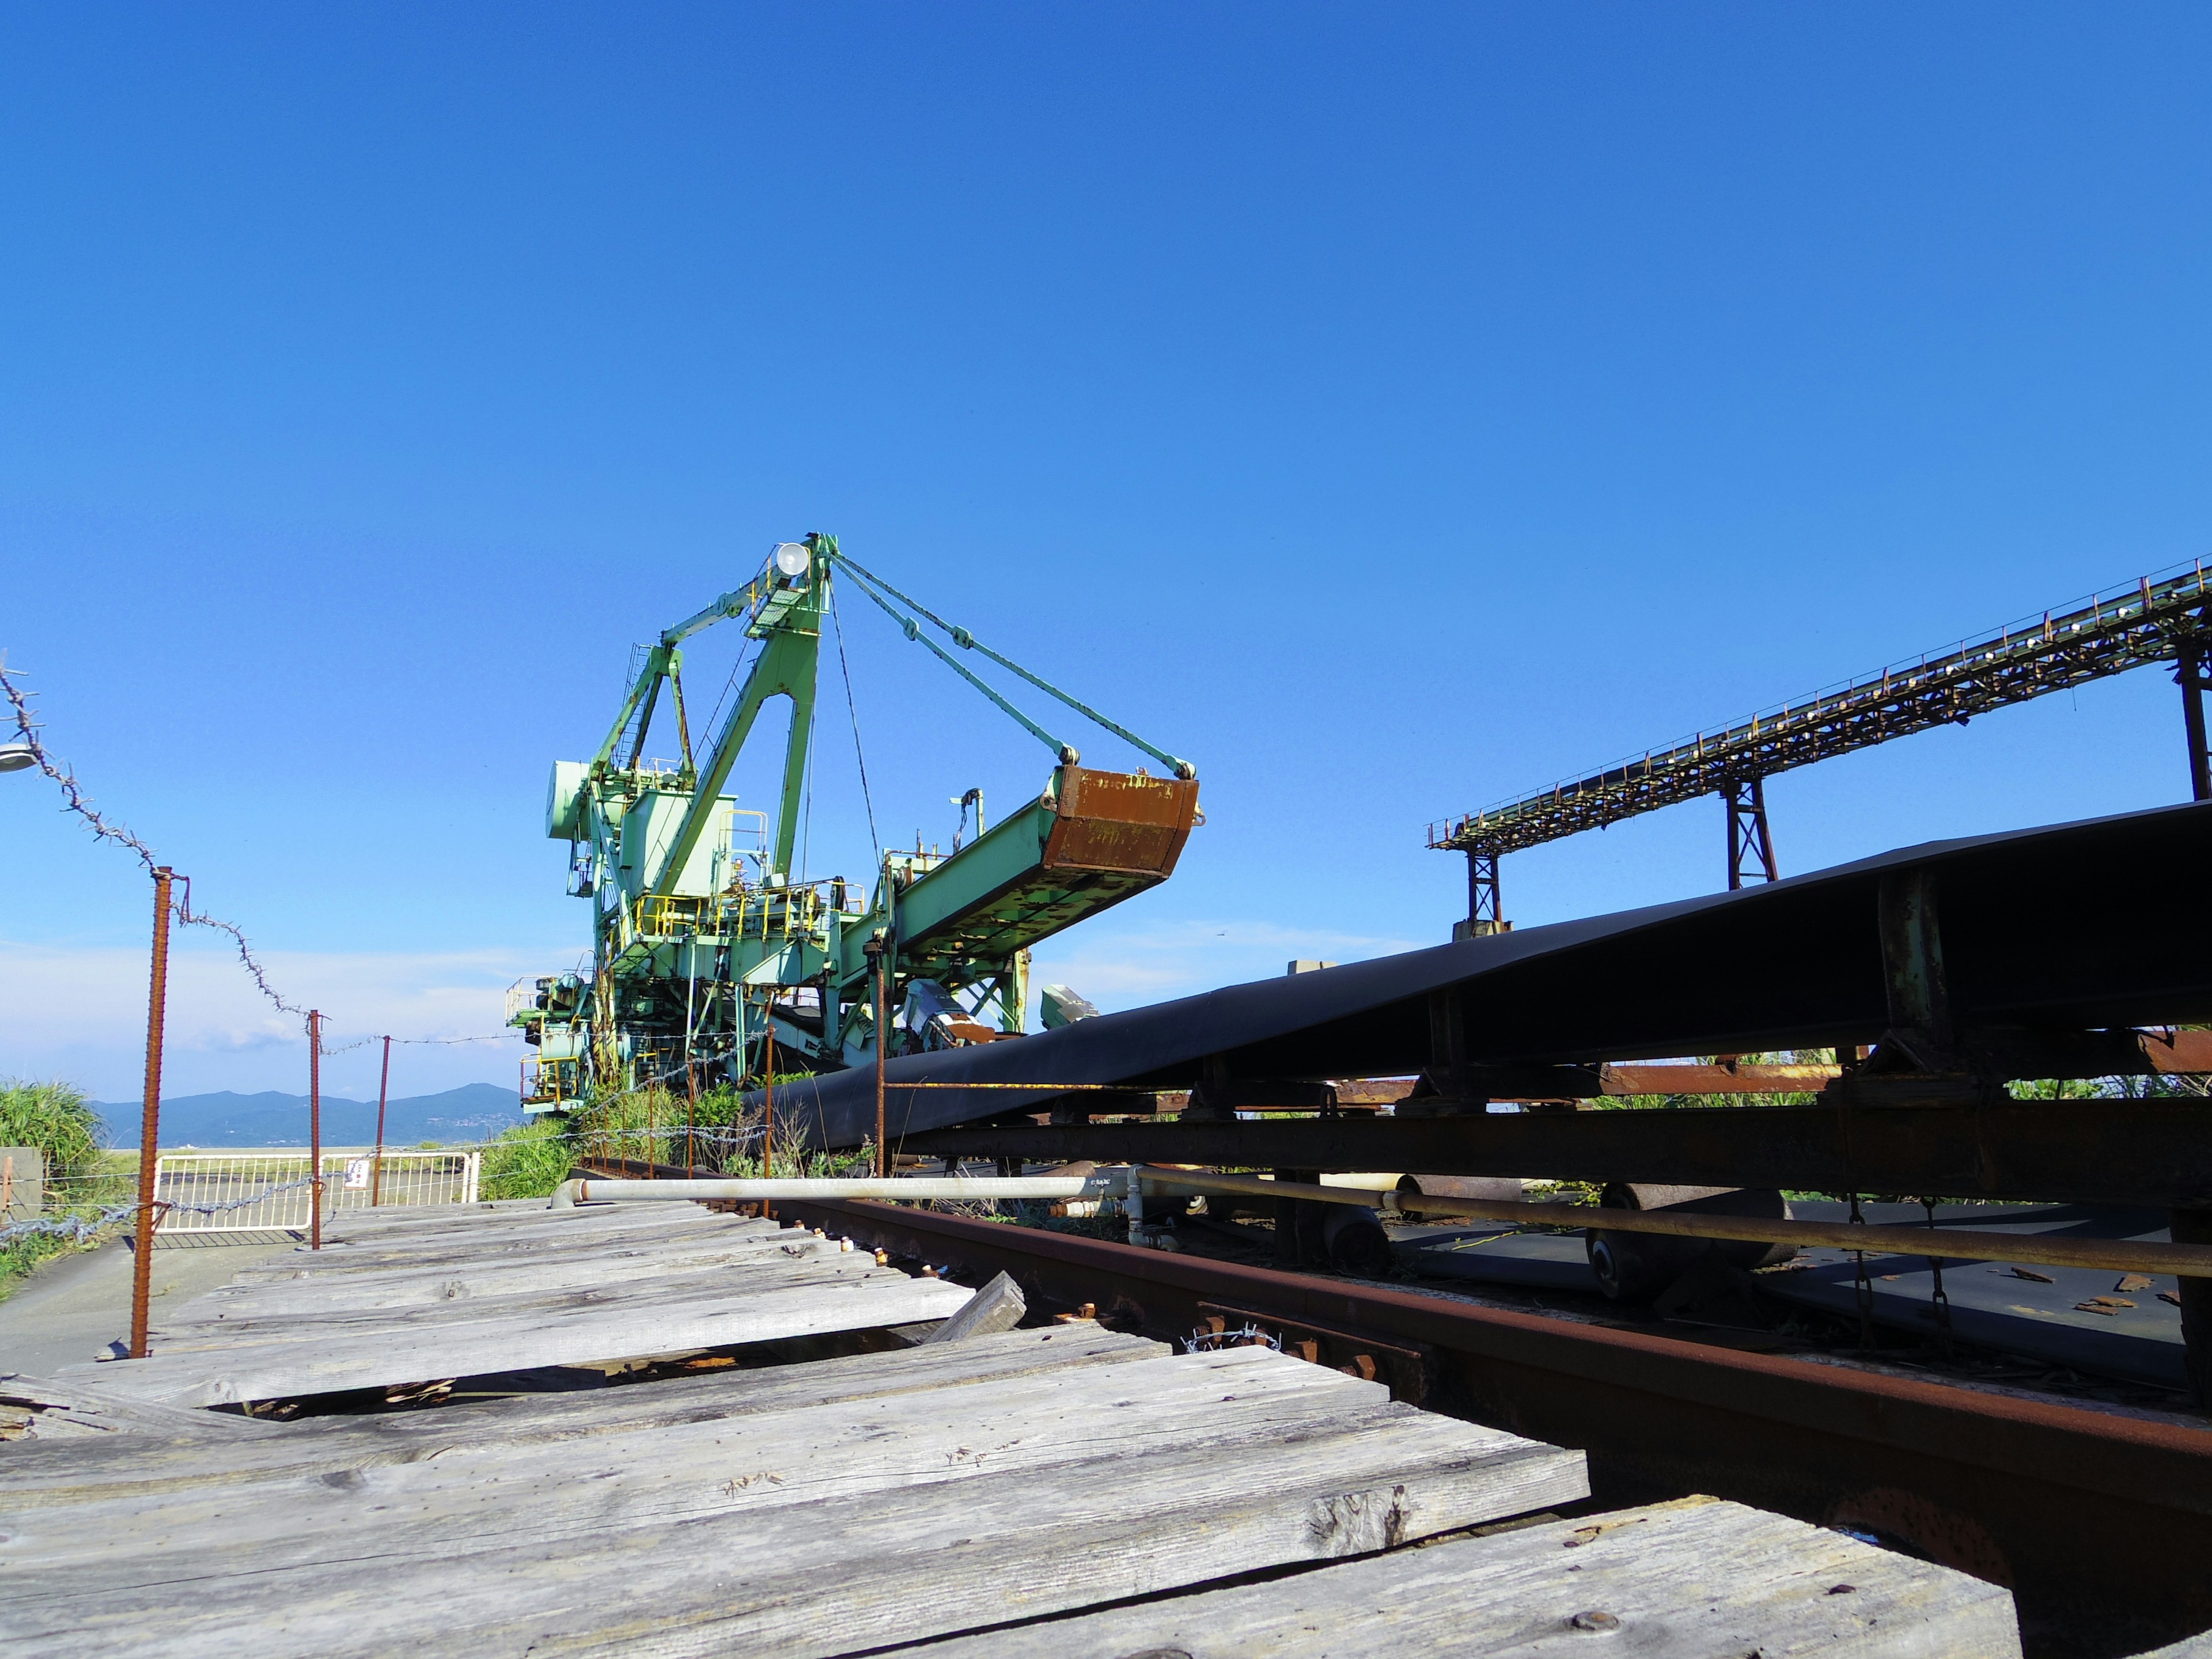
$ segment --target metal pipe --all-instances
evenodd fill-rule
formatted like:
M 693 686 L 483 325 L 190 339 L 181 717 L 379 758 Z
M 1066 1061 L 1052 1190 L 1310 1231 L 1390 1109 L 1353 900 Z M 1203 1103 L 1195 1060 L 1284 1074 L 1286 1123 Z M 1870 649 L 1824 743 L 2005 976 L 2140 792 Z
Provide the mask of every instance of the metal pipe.
M 323 1185 L 321 1176 L 321 1147 L 319 1111 L 320 1016 L 319 1011 L 310 1011 L 308 1020 L 311 1049 L 311 1167 L 310 1170 L 311 1217 L 311 1249 L 319 1250 L 321 1244 Z
M 1213 1192 L 1382 1207 L 1409 1212 L 1605 1231 L 1802 1245 L 1932 1256 L 1945 1260 L 1989 1260 L 2212 1278 L 2212 1245 L 2099 1240 L 2054 1234 L 2012 1234 L 1905 1224 L 1843 1224 L 1760 1219 L 1681 1212 L 1595 1209 L 1589 1206 L 1431 1196 L 1348 1186 L 1285 1182 L 1246 1176 L 1145 1169 L 1139 1172 L 1146 1195 L 1203 1195 Z
M 875 1169 L 878 1178 L 888 1177 L 889 1165 L 886 1146 L 885 1074 L 889 1042 L 887 1002 L 890 951 L 886 939 L 871 939 L 867 953 L 873 957 L 876 969 L 873 1073 L 875 1120 Z M 896 919 L 896 889 L 886 870 L 887 908 Z
M 1118 1197 L 1127 1189 L 1127 1173 L 1113 1170 L 1085 1176 L 835 1178 L 831 1177 L 714 1178 L 684 1180 L 574 1179 L 564 1182 L 553 1194 L 550 1208 L 613 1200 L 719 1200 L 757 1201 L 838 1199 L 959 1201 L 1004 1200 L 1059 1200 Z
M 173 872 L 169 866 L 158 866 L 153 872 L 155 892 L 149 1018 L 135 1233 L 131 1357 L 142 1358 L 147 1356 L 150 1290 L 150 1258 L 155 1229 L 160 1097 L 165 1018 L 166 987 Z

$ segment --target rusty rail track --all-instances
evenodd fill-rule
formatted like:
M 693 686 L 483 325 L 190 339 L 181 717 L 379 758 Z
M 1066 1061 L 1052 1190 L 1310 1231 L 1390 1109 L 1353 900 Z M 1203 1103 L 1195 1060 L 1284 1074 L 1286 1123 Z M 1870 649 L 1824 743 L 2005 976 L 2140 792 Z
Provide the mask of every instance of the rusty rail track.
M 1488 1306 L 1373 1284 L 1265 1269 L 877 1202 L 779 1203 L 777 1213 L 848 1235 L 861 1243 L 979 1275 L 1009 1272 L 1035 1306 L 1072 1310 L 1090 1303 L 1107 1324 L 1164 1337 L 1254 1322 L 1310 1358 L 1379 1376 L 1407 1400 L 1587 1452 L 1597 1498 L 1607 1507 L 1693 1492 L 1713 1493 L 1823 1524 L 1868 1529 L 2014 1590 L 2032 1659 L 2118 1659 L 2212 1625 L 2212 1426 L 2129 1415 Z M 605 1174 L 678 1174 L 635 1160 L 599 1160 Z

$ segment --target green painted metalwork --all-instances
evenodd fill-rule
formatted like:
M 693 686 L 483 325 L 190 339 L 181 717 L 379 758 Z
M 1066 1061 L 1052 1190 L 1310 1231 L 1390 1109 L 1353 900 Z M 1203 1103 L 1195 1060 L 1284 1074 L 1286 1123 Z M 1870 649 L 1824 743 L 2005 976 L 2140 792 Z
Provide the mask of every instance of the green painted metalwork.
M 871 1060 L 878 1041 L 865 947 L 879 938 L 891 951 L 890 1045 L 900 1051 L 1020 1033 L 1031 946 L 1167 877 L 1198 814 L 1195 770 L 942 622 L 842 556 L 833 536 L 778 544 L 757 577 L 664 632 L 643 654 L 613 724 L 591 762 L 554 764 L 545 832 L 571 843 L 571 892 L 593 905 L 592 969 L 518 986 L 510 1014 L 538 1051 L 534 1087 L 526 1067 L 526 1104 L 549 1110 L 658 1082 L 682 1088 L 757 1077 L 772 1037 L 778 1069 L 832 1070 Z M 805 787 L 822 628 L 839 569 L 957 672 L 1053 749 L 1061 761 L 1043 793 L 985 832 L 976 791 L 978 835 L 948 854 L 929 848 L 886 852 L 865 902 L 844 878 L 795 881 L 792 864 Z M 884 594 L 1171 768 L 1173 779 L 1097 772 L 927 636 Z M 727 717 L 696 762 L 682 693 L 682 642 L 721 620 L 738 620 L 759 647 Z M 744 810 L 722 790 L 769 702 L 788 701 L 780 793 L 772 813 Z M 642 757 L 665 681 L 679 726 L 683 759 L 673 769 Z

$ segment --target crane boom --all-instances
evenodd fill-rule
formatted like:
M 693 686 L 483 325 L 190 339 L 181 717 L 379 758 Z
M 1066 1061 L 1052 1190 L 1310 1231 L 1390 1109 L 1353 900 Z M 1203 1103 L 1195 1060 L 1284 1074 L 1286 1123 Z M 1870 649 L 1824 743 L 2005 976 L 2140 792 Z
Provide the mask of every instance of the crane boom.
M 830 1071 L 865 1061 L 882 1045 L 896 1051 L 1018 1034 L 1024 1029 L 1029 950 L 1037 942 L 1168 878 L 1200 814 L 1195 768 L 1152 746 L 928 612 L 843 557 L 831 535 L 777 544 L 760 574 L 661 634 L 644 654 L 613 725 L 591 762 L 556 763 L 548 798 L 547 835 L 570 842 L 571 892 L 594 901 L 592 970 L 519 986 L 511 1016 L 539 1052 L 532 1109 L 556 1109 L 685 1072 L 749 1081 L 773 1051 L 780 1066 Z M 1060 763 L 1040 795 L 987 830 L 949 854 L 925 848 L 885 853 L 866 898 L 844 879 L 795 879 L 792 864 L 805 789 L 822 629 L 838 568 L 957 673 L 1054 749 Z M 935 642 L 886 592 L 941 629 L 1171 767 L 1170 778 L 1093 769 Z M 715 622 L 739 618 L 758 647 L 732 708 L 695 765 L 682 702 L 682 643 Z M 790 700 L 778 800 L 772 814 L 742 811 L 723 790 L 767 703 Z M 683 727 L 684 760 L 677 769 L 641 758 L 664 678 Z M 895 1021 L 877 1030 L 866 946 L 884 940 Z M 745 848 L 740 822 L 759 820 L 757 845 Z

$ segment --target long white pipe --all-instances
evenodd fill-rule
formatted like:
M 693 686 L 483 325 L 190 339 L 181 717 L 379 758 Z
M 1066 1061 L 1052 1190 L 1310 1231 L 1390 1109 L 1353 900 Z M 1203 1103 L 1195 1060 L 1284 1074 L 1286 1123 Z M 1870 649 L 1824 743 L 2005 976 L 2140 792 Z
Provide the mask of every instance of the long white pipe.
M 910 1200 L 1072 1200 L 1122 1196 L 1127 1191 L 1128 1174 L 1117 1170 L 1085 1176 L 818 1178 L 718 1178 L 653 1180 L 580 1178 L 563 1182 L 552 1195 L 551 1208 L 609 1200 L 700 1200 L 754 1201 L 849 1199 Z

